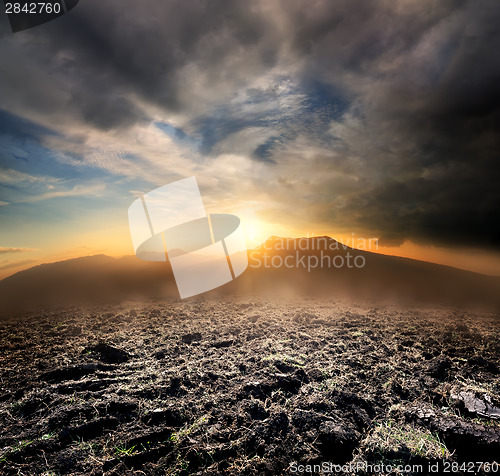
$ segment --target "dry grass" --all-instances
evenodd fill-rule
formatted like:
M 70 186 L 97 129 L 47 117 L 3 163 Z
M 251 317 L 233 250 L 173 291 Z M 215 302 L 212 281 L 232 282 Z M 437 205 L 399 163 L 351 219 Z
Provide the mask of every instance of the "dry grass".
M 395 456 L 399 455 L 407 457 L 420 457 L 428 460 L 449 459 L 451 454 L 439 437 L 426 429 L 407 424 L 402 425 L 392 420 L 386 420 L 376 426 L 373 432 L 362 442 L 361 446 L 364 447 L 365 452 L 382 457 L 389 455 Z

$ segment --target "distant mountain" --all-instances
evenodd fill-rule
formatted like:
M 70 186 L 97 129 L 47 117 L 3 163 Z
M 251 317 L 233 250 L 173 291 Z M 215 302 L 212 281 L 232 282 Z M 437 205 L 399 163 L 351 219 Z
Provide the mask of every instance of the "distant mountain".
M 0 281 L 0 315 L 14 313 L 36 308 L 50 308 L 75 304 L 96 304 L 120 301 L 129 298 L 153 297 L 176 294 L 177 292 L 169 263 L 161 262 L 144 262 L 133 256 L 127 256 L 118 259 L 103 255 L 95 255 L 41 265 L 19 272 Z
M 248 251 L 249 267 L 239 278 L 209 293 L 213 295 L 249 294 L 254 295 L 303 295 L 307 296 L 348 294 L 357 298 L 410 299 L 419 302 L 431 300 L 453 302 L 457 304 L 470 302 L 500 305 L 500 279 L 431 263 L 352 249 L 328 237 L 321 237 L 292 239 L 272 237 L 256 249 Z M 132 298 L 167 297 L 179 297 L 169 262 L 144 262 L 132 255 L 117 259 L 102 255 L 97 255 L 41 265 L 20 272 L 0 281 L 0 316 L 37 308 L 50 308 L 75 304 L 94 304 L 114 302 Z
M 494 277 L 437 264 L 406 258 L 391 256 L 351 248 L 327 236 L 308 238 L 292 238 L 271 237 L 257 249 L 249 251 L 249 267 L 242 277 L 219 290 L 225 293 L 256 293 L 260 294 L 281 292 L 290 294 L 323 295 L 347 294 L 353 297 L 379 299 L 398 299 L 454 303 L 476 303 L 500 306 L 500 277 Z

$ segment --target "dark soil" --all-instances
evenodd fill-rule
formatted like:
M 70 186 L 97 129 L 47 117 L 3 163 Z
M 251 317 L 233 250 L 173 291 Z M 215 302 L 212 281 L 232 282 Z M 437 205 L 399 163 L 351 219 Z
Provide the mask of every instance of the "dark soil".
M 96 309 L 71 308 L 64 311 L 31 313 L 0 324 L 1 375 L 0 388 L 0 474 L 163 474 L 291 474 L 289 465 L 342 464 L 352 462 L 433 463 L 499 460 L 500 428 L 498 417 L 500 378 L 499 316 L 446 308 L 421 309 L 390 306 L 378 307 L 328 300 L 208 299 L 139 303 Z M 400 445 L 388 445 L 379 437 L 397 428 Z M 413 445 L 417 434 L 422 444 Z

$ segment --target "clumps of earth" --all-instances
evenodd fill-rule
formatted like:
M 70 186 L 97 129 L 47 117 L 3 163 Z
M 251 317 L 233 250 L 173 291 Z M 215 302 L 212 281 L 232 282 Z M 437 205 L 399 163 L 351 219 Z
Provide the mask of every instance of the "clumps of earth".
M 325 462 L 338 465 L 358 465 L 355 473 L 345 469 L 343 474 L 371 474 L 367 465 L 385 464 L 389 474 L 425 474 L 429 464 L 455 464 L 455 474 L 470 474 L 461 463 L 499 460 L 500 432 L 499 316 L 493 314 L 446 308 L 407 308 L 329 300 L 224 298 L 181 301 L 134 302 L 102 308 L 75 308 L 37 311 L 0 323 L 1 376 L 0 383 L 0 473 L 33 475 L 212 474 L 270 475 L 291 474 L 291 469 L 300 467 L 306 472 Z M 398 464 L 422 465 L 424 472 L 396 469 Z M 484 467 L 475 469 L 475 474 L 486 474 Z

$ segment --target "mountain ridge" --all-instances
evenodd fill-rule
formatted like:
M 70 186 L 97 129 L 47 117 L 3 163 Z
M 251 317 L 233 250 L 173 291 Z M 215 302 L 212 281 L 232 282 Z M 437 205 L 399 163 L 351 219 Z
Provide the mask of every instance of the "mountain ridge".
M 332 295 L 347 292 L 352 295 L 377 297 L 388 296 L 409 296 L 415 299 L 428 299 L 453 298 L 459 301 L 467 300 L 497 304 L 500 287 L 500 278 L 424 261 L 382 254 L 350 247 L 328 236 L 291 238 L 274 236 L 270 237 L 258 247 L 248 250 L 249 265 L 246 271 L 235 280 L 210 292 L 214 295 L 286 293 L 312 295 L 325 294 Z M 134 298 L 179 297 L 169 262 L 144 262 L 132 255 L 116 258 L 101 254 L 41 264 L 14 274 L 0 281 L 0 316 L 37 308 L 48 308 L 84 303 L 101 304 Z M 363 266 L 335 266 L 349 256 L 355 257 Z M 318 266 L 319 263 L 336 264 L 328 267 Z M 263 260 L 268 256 L 268 267 Z

